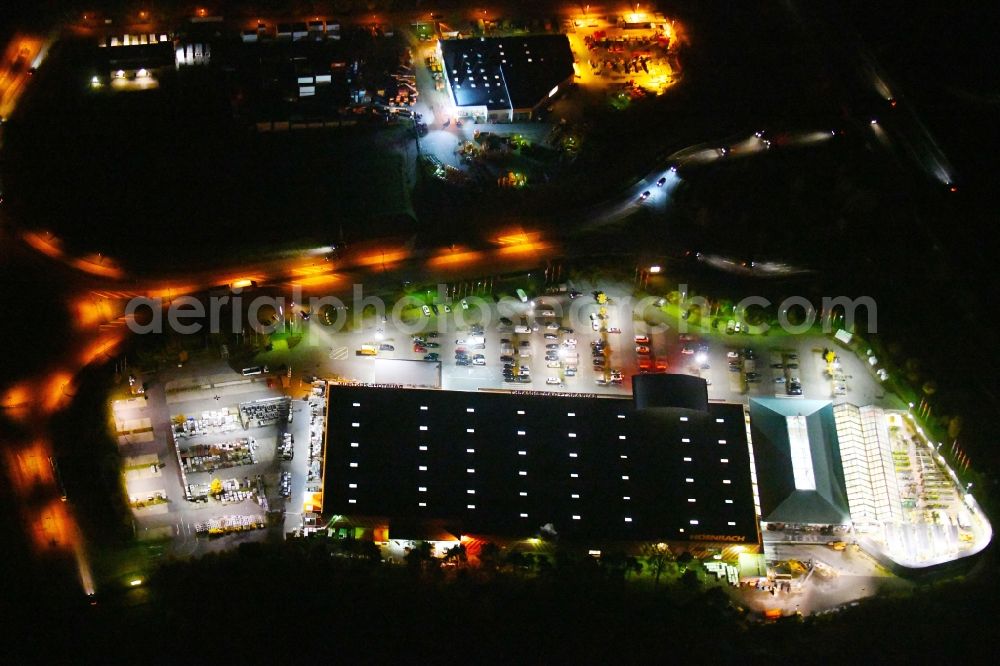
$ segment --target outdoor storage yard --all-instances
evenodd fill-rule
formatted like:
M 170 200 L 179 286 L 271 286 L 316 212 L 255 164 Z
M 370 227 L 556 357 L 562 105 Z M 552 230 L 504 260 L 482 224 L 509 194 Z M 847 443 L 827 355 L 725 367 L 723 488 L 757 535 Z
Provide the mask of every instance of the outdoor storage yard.
M 231 370 L 216 362 L 200 368 L 169 371 L 164 381 L 153 385 L 142 400 L 115 401 L 113 409 L 119 434 L 119 448 L 125 460 L 124 471 L 137 537 L 148 540 L 169 539 L 169 551 L 178 554 L 194 554 L 227 547 L 234 540 L 262 539 L 269 530 L 292 531 L 301 526 L 300 509 L 311 460 L 317 478 L 320 437 L 316 437 L 310 456 L 310 420 L 322 430 L 322 403 L 319 397 L 313 401 L 319 417 L 310 415 L 308 404 L 280 394 L 265 378 L 233 379 Z

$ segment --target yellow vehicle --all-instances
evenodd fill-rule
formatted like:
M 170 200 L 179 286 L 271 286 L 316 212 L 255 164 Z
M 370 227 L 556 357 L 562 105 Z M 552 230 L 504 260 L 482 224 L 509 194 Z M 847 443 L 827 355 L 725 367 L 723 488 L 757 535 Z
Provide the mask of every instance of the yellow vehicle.
M 788 567 L 791 572 L 796 575 L 802 575 L 808 572 L 807 566 L 801 562 L 797 560 L 788 560 Z
M 843 541 L 832 541 L 827 543 L 827 547 L 828 546 L 835 550 L 841 551 L 845 550 L 847 543 Z
M 363 344 L 359 350 L 358 348 L 357 355 L 364 356 L 373 356 L 377 355 L 377 348 L 375 345 L 367 344 Z

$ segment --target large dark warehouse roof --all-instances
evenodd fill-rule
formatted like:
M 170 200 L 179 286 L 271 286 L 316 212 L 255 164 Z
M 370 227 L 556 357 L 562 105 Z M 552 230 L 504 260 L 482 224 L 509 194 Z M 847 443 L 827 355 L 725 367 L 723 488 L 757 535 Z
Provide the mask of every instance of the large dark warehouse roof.
M 562 536 L 606 540 L 689 539 L 756 543 L 757 531 L 743 406 L 714 403 L 705 411 L 652 408 L 637 411 L 628 399 L 364 387 L 331 385 L 329 389 L 328 431 L 324 507 L 327 514 L 384 517 L 391 524 L 436 519 L 448 519 L 461 533 L 527 537 L 549 523 Z
M 566 35 L 538 35 L 534 36 L 445 40 L 441 42 L 442 59 L 456 106 L 484 106 L 491 110 L 513 108 L 532 108 L 545 98 L 553 88 L 573 75 L 573 57 Z

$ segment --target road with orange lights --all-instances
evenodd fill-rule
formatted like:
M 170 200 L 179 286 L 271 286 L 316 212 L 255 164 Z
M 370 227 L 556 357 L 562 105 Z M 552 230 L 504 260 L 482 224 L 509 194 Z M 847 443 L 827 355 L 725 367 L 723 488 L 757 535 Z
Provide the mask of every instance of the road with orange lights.
M 10 116 L 27 86 L 28 81 L 40 57 L 47 47 L 47 42 L 42 37 L 21 34 L 17 34 L 11 40 L 4 51 L 0 63 L 0 118 L 6 118 Z

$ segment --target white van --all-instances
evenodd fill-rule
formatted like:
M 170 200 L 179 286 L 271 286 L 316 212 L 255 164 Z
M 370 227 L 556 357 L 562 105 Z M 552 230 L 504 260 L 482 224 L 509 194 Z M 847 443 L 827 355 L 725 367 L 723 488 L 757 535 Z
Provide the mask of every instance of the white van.
M 530 334 L 531 330 L 528 326 L 524 325 L 518 325 L 514 327 L 514 332 L 518 334 Z

